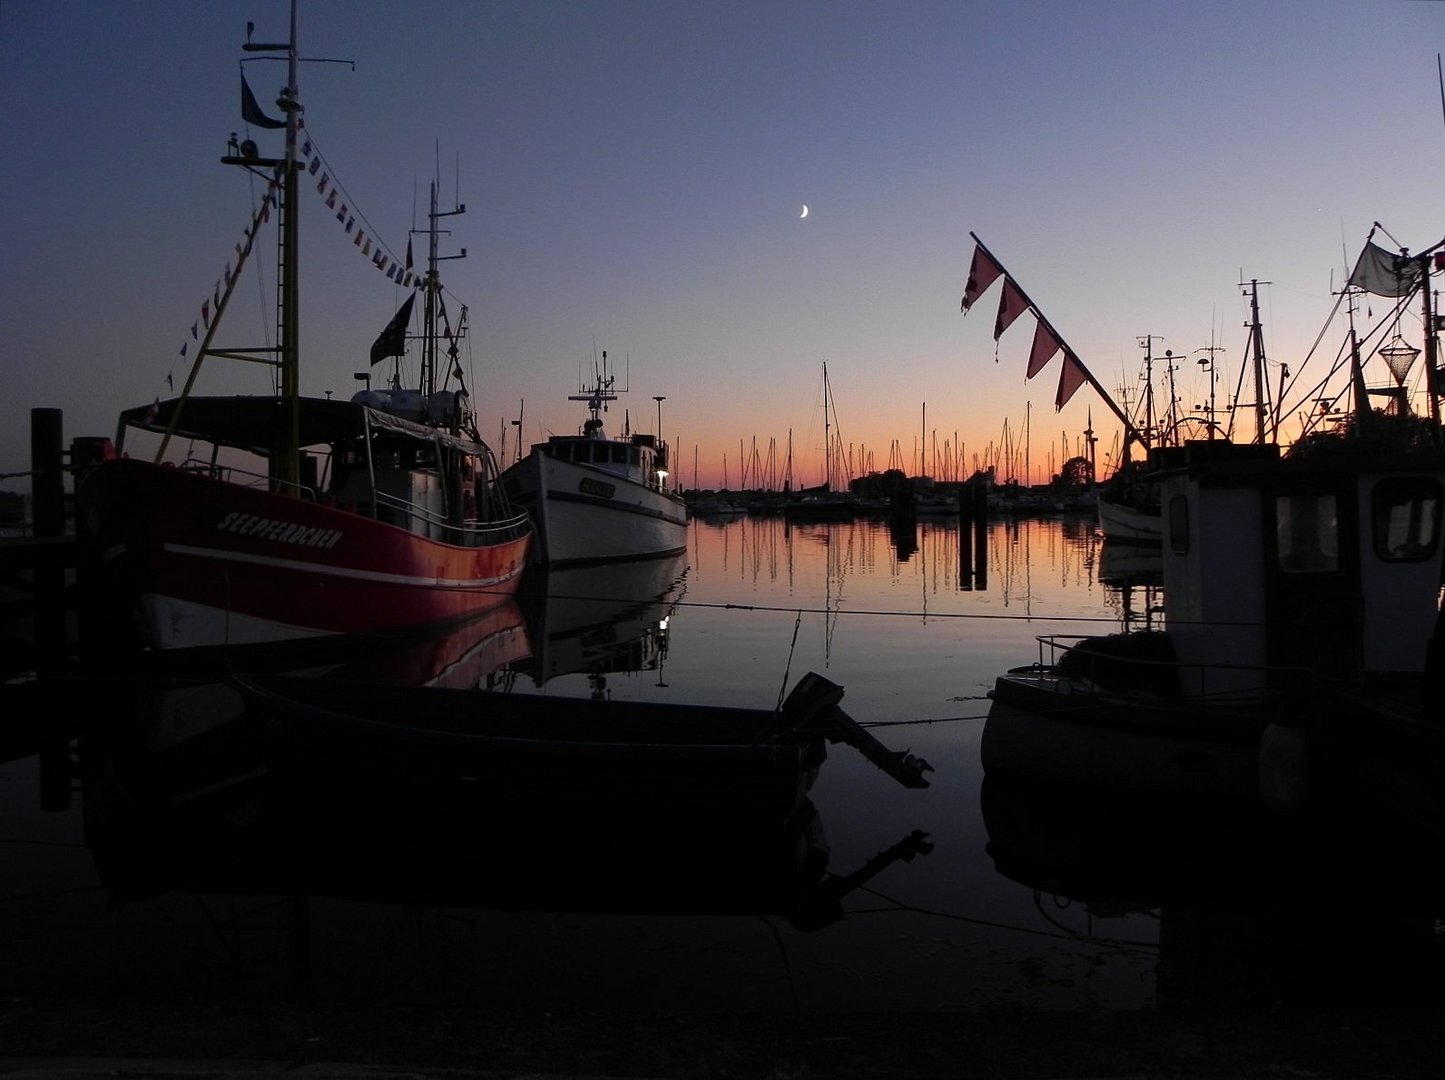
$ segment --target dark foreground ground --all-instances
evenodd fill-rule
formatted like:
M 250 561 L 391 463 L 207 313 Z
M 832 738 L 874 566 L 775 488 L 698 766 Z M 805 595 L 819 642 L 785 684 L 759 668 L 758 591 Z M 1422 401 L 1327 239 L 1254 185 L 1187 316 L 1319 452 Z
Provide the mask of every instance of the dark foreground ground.
M 199 1004 L 150 997 L 70 1004 L 7 1000 L 0 1015 L 0 1074 L 98 1077 L 179 1076 L 209 1079 L 235 1073 L 289 1072 L 325 1062 L 400 1070 L 412 1075 L 467 1071 L 498 1077 L 538 1076 L 691 1078 L 924 1077 L 1137 1077 L 1420 1078 L 1445 1076 L 1445 1019 L 1439 1009 L 1410 1008 L 1067 1014 L 1009 1011 L 923 1015 L 750 1016 L 734 1017 L 480 1014 L 450 1009 L 240 1002 Z

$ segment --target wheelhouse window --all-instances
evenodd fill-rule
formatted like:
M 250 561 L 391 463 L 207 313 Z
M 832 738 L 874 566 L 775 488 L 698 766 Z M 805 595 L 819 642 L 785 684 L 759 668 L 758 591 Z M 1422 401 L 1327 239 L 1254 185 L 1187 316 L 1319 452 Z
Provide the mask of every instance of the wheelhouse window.
M 1375 553 L 1381 560 L 1403 562 L 1427 560 L 1436 554 L 1440 541 L 1442 502 L 1442 488 L 1438 481 L 1429 477 L 1400 477 L 1380 481 L 1372 492 L 1372 528 Z
M 1336 497 L 1332 494 L 1299 494 L 1278 496 L 1275 501 L 1277 548 L 1279 569 L 1285 573 L 1323 573 L 1339 571 L 1339 527 Z

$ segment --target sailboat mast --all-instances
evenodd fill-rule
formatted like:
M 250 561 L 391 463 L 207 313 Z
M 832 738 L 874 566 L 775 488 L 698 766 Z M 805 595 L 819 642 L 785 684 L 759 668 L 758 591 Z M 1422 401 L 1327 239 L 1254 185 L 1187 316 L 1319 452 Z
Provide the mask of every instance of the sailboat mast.
M 826 491 L 832 491 L 831 440 L 831 431 L 829 422 L 828 403 L 829 391 L 826 362 L 823 361 L 823 400 L 825 427 L 825 474 L 824 487 Z

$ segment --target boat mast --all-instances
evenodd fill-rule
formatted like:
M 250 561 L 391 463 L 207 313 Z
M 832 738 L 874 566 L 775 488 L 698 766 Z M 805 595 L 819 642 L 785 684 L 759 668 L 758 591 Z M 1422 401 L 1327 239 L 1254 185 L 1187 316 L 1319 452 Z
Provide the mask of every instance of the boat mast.
M 1252 279 L 1250 283 L 1252 360 L 1255 386 L 1256 444 L 1264 444 L 1266 440 L 1267 416 L 1265 399 L 1264 352 L 1262 333 L 1258 304 L 1258 280 Z
M 440 236 L 449 232 L 438 227 L 439 218 L 461 215 L 466 212 L 465 204 L 458 203 L 453 210 L 438 211 L 438 181 L 432 180 L 430 187 L 430 205 L 428 217 L 428 266 L 425 283 L 424 313 L 423 317 L 424 335 L 420 391 L 428 397 L 436 392 L 439 367 L 438 349 L 439 341 L 436 331 L 441 289 L 438 265 L 440 261 L 465 258 L 467 254 L 466 248 L 461 248 L 457 255 L 443 256 L 439 254 L 438 241 Z

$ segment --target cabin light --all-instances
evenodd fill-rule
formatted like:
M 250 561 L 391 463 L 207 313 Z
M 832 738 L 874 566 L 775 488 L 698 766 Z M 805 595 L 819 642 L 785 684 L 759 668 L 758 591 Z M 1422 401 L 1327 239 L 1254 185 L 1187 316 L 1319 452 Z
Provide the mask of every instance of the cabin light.
M 664 479 L 669 475 L 667 470 L 663 469 L 659 469 L 655 472 L 660 481 Z

